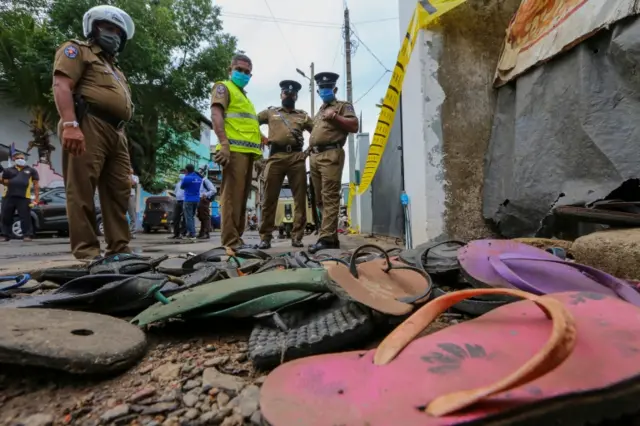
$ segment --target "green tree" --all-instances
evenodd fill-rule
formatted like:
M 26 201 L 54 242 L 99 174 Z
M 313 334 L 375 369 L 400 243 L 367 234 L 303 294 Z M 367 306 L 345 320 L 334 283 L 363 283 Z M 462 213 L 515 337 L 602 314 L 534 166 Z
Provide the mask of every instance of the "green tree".
M 190 133 L 194 135 L 199 132 L 198 111 L 208 111 L 209 88 L 212 82 L 225 77 L 229 61 L 236 48 L 236 39 L 223 32 L 218 9 L 210 0 L 153 0 L 149 3 L 142 0 L 14 0 L 7 10 L 0 9 L 0 15 L 6 15 L 8 19 L 15 19 L 11 14 L 29 15 L 23 11 L 30 10 L 33 16 L 42 16 L 41 22 L 31 18 L 37 27 L 48 34 L 48 38 L 38 43 L 29 42 L 31 46 L 43 46 L 28 56 L 22 52 L 19 61 L 0 50 L 0 88 L 12 93 L 11 98 L 22 99 L 24 87 L 15 83 L 21 80 L 3 72 L 5 63 L 14 64 L 17 70 L 33 69 L 42 85 L 39 90 L 44 98 L 43 105 L 52 106 L 50 88 L 53 47 L 65 40 L 82 38 L 82 16 L 90 8 L 99 4 L 111 4 L 121 8 L 130 14 L 136 25 L 135 37 L 128 42 L 118 61 L 131 85 L 135 114 L 126 131 L 132 147 L 133 161 L 144 187 L 153 191 L 163 184 L 156 179 L 157 170 L 162 170 L 182 153 L 189 152 L 187 138 L 170 137 L 169 133 L 160 130 L 160 122 L 181 134 Z M 27 25 L 17 24 L 6 31 L 12 41 L 21 31 L 34 38 Z M 36 66 L 42 61 L 41 69 Z
M 51 53 L 62 40 L 62 35 L 37 19 L 37 11 L 44 6 L 42 2 L 30 1 L 23 4 L 6 3 L 0 11 L 0 97 L 14 106 L 24 108 L 30 112 L 31 118 L 30 126 L 34 138 L 30 145 L 37 146 L 47 145 L 49 130 L 54 129 L 57 115 L 51 93 L 52 69 Z

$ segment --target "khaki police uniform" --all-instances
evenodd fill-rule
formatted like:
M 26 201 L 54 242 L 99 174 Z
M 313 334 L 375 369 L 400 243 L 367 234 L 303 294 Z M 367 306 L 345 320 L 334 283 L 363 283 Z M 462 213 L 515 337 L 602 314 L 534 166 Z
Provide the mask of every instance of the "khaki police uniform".
M 67 200 L 67 212 L 69 220 L 71 250 L 77 259 L 93 258 L 100 255 L 100 246 L 96 231 L 96 217 L 94 198 L 97 189 L 99 194 L 107 246 L 106 255 L 129 252 L 130 231 L 126 217 L 131 188 L 130 179 L 130 161 L 127 140 L 123 131 L 124 124 L 131 119 L 133 112 L 130 90 L 126 78 L 116 64 L 111 63 L 97 44 L 73 40 L 63 44 L 56 52 L 54 64 L 54 74 L 67 76 L 74 81 L 74 95 L 82 96 L 88 108 L 84 116 L 77 118 L 85 138 L 86 152 L 79 156 L 70 155 L 67 150 L 63 151 L 63 171 Z M 62 140 L 62 121 L 57 130 Z
M 340 206 L 340 196 L 345 155 L 343 147 L 348 136 L 348 132 L 339 127 L 336 123 L 323 119 L 324 111 L 328 108 L 332 108 L 341 116 L 347 118 L 357 118 L 353 106 L 348 102 L 335 100 L 331 103 L 322 105 L 314 119 L 314 123 L 309 142 L 311 150 L 310 159 L 310 171 L 317 204 L 322 214 L 322 222 L 319 234 L 319 240 L 338 242 L 337 232 Z
M 246 96 L 245 92 L 229 81 L 215 83 L 212 89 L 212 95 L 211 106 L 219 105 L 225 113 L 225 131 L 230 143 L 230 162 L 222 169 L 222 177 L 220 201 L 221 225 L 221 241 L 223 246 L 234 248 L 244 246 L 242 236 L 246 227 L 246 208 L 251 189 L 253 166 L 254 161 L 262 156 L 260 148 L 260 131 L 254 107 Z M 236 134 L 251 140 L 235 140 Z M 243 112 L 234 112 L 238 109 L 243 109 Z M 220 143 L 215 149 L 220 150 Z
M 294 241 L 302 241 L 307 220 L 307 184 L 306 177 L 305 156 L 302 143 L 297 142 L 290 129 L 300 131 L 300 135 L 305 130 L 311 132 L 313 128 L 313 121 L 305 111 L 295 109 L 289 112 L 281 107 L 273 107 L 258 113 L 259 124 L 267 124 L 270 155 L 264 172 L 265 178 L 265 196 L 263 204 L 262 221 L 260 229 L 261 241 L 271 241 L 272 233 L 276 228 L 275 217 L 279 196 L 283 181 L 286 175 L 293 194 L 295 211 L 292 237 Z

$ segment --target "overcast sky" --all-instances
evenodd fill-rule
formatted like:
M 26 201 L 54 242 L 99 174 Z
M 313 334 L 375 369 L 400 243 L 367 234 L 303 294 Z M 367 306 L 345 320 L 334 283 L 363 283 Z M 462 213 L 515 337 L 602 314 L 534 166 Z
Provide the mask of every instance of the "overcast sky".
M 221 6 L 224 31 L 237 37 L 239 46 L 253 61 L 253 77 L 246 89 L 258 112 L 269 106 L 279 105 L 279 81 L 286 79 L 295 79 L 303 85 L 296 108 L 310 111 L 310 98 L 307 80 L 295 72 L 298 67 L 308 75 L 311 62 L 315 62 L 315 72 L 332 71 L 340 74 L 338 99 L 346 99 L 344 71 L 345 66 L 343 30 L 344 0 L 214 0 L 214 4 Z M 400 44 L 397 0 L 347 0 L 352 26 L 356 34 L 352 38 L 359 46 L 352 57 L 353 95 L 356 112 L 363 115 L 363 132 L 373 133 L 379 110 L 375 105 L 383 97 L 391 75 L 395 62 Z M 348 167 L 346 162 L 343 183 L 348 181 Z M 316 96 L 316 111 L 322 101 Z

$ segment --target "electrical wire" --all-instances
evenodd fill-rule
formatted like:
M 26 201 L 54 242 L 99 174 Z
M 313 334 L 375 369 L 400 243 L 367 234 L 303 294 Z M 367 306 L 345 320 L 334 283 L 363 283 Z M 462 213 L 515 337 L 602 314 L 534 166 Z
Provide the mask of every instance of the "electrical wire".
M 340 53 L 343 53 L 344 56 L 344 54 L 342 51 L 342 43 L 343 37 L 339 37 L 341 38 L 338 38 L 338 46 L 336 46 L 336 52 L 334 56 L 331 68 L 333 68 Z
M 289 25 L 324 28 L 343 28 L 343 24 L 338 22 L 316 21 L 312 21 L 284 18 L 275 18 L 263 15 L 248 14 L 233 12 L 221 12 L 220 16 L 231 18 L 240 19 L 252 20 L 264 22 L 278 22 L 282 24 Z M 354 22 L 355 25 L 364 25 L 394 20 L 398 20 L 398 16 L 393 18 L 385 18 L 362 21 Z
M 386 75 L 386 74 L 392 72 L 388 70 L 385 70 L 384 72 L 372 86 L 353 103 L 356 104 L 371 92 Z
M 351 29 L 353 34 L 358 41 L 376 60 L 386 71 L 387 72 L 391 72 L 389 69 L 378 57 L 361 39 L 358 35 L 354 25 L 352 23 L 351 25 Z
M 368 24 L 377 23 L 388 21 L 396 20 L 400 19 L 397 17 L 393 17 L 391 18 L 386 18 L 371 20 L 355 22 L 352 24 L 360 25 L 364 25 Z
M 338 29 L 342 28 L 342 24 L 316 21 L 307 21 L 282 18 L 277 18 L 261 15 L 243 14 L 239 13 L 226 12 L 221 14 L 221 16 L 231 18 L 252 20 L 264 22 L 271 22 L 292 25 L 323 28 L 333 28 Z
M 264 0 L 265 3 L 268 9 L 271 16 L 274 20 L 279 31 L 288 50 L 291 56 L 293 62 L 296 67 L 297 67 L 297 63 L 295 57 L 291 48 L 279 24 L 274 15 L 268 2 L 268 0 Z

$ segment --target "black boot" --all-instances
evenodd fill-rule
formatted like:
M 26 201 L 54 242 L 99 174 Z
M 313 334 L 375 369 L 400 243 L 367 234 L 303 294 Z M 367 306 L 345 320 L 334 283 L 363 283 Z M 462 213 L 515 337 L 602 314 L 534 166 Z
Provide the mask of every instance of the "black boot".
M 294 247 L 299 248 L 305 247 L 304 246 L 301 240 L 299 240 L 293 239 L 291 244 L 293 248 Z
M 319 239 L 318 242 L 308 247 L 308 253 L 313 254 L 321 250 L 330 249 L 339 249 L 340 247 L 339 241 L 335 240 Z
M 271 244 L 269 240 L 262 240 L 255 248 L 261 250 L 271 249 Z

